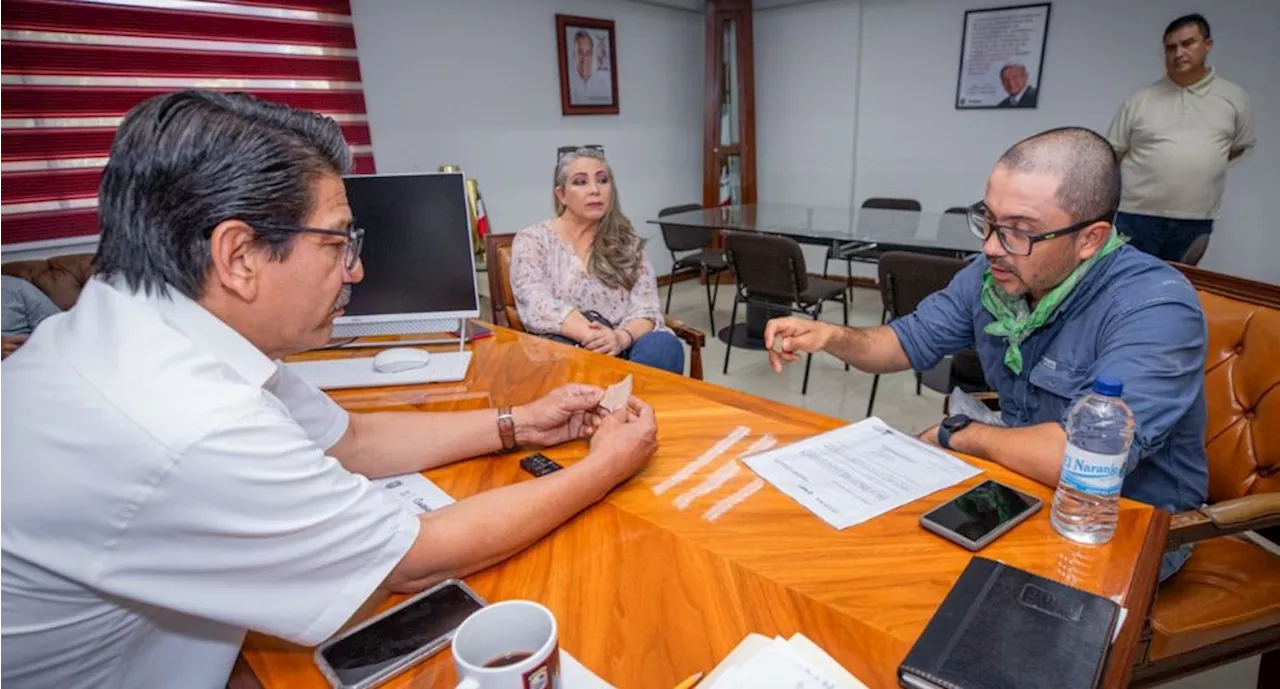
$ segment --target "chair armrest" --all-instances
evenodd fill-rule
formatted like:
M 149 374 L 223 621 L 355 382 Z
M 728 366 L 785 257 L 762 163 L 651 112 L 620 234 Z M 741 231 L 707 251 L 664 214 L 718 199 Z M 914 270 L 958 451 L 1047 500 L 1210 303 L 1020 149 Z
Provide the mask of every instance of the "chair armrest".
M 1173 515 L 1166 545 L 1167 550 L 1184 544 L 1246 531 L 1280 526 L 1280 493 L 1261 493 L 1224 501 Z
M 672 330 L 678 338 L 686 342 L 692 347 L 700 349 L 705 346 L 706 340 L 705 334 L 701 331 L 691 327 L 687 326 L 680 320 L 666 315 L 665 320 L 666 326 Z

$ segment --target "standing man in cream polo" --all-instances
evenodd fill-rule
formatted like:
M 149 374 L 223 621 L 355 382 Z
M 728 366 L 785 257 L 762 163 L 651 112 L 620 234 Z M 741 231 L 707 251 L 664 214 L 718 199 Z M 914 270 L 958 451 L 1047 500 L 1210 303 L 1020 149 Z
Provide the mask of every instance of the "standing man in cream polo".
M 1177 18 L 1167 26 L 1163 38 L 1167 77 L 1135 93 L 1125 102 L 1111 124 L 1107 137 L 1122 160 L 1123 194 L 1115 226 L 1132 240 L 1130 245 L 1166 260 L 1180 261 L 1198 236 L 1210 233 L 1222 199 L 1227 167 L 1256 144 L 1248 95 L 1241 87 L 1224 79 L 1204 63 L 1213 46 L 1208 20 L 1198 13 Z

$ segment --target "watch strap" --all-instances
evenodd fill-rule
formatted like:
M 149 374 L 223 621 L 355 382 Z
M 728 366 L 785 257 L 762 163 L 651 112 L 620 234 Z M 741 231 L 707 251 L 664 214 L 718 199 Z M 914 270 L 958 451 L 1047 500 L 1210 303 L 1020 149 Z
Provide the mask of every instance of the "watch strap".
M 950 438 L 951 432 L 948 426 L 944 423 L 939 424 L 937 437 L 941 447 L 948 450 L 954 450 L 950 444 Z
M 515 451 L 519 447 L 516 438 L 514 419 L 511 406 L 498 407 L 497 425 L 502 445 L 502 452 L 506 453 Z

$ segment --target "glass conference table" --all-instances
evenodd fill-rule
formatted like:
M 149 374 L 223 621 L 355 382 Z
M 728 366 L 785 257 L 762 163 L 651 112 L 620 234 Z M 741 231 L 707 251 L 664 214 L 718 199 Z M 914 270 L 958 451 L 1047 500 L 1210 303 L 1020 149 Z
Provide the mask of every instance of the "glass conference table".
M 963 257 L 971 256 L 981 251 L 982 242 L 969 230 L 965 214 L 864 208 L 811 206 L 792 204 L 766 203 L 716 207 L 669 215 L 648 221 L 674 229 L 685 228 L 765 233 L 791 237 L 800 243 L 834 247 L 832 259 L 848 257 L 866 262 L 874 262 L 876 256 L 885 251 L 898 250 Z M 722 329 L 717 336 L 729 345 L 762 350 L 765 324 L 769 318 L 792 313 L 748 304 L 746 322 Z

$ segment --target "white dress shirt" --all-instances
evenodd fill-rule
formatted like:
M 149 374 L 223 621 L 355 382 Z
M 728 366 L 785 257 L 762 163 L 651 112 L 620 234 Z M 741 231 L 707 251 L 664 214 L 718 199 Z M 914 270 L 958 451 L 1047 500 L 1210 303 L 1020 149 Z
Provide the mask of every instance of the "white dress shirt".
M 12 687 L 203 688 L 224 687 L 246 630 L 254 630 L 313 646 L 337 631 L 401 559 L 417 536 L 418 520 L 324 452 L 344 435 L 350 418 L 332 400 L 273 361 L 203 307 L 171 290 L 172 299 L 131 292 L 121 281 L 89 280 L 73 310 L 49 318 L 22 348 L 3 363 L 2 681 Z

